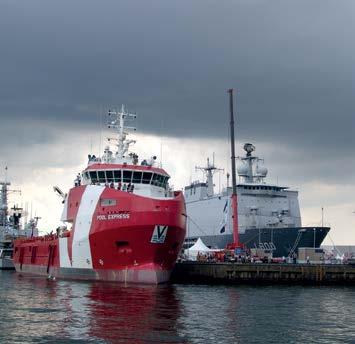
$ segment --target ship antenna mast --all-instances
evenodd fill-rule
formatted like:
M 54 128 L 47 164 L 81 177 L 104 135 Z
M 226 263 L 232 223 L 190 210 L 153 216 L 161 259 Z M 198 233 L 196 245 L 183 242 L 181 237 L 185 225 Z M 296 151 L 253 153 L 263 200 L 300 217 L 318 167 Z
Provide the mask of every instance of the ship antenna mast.
M 135 140 L 127 140 L 126 138 L 128 134 L 128 130 L 136 131 L 136 127 L 125 126 L 125 119 L 135 119 L 138 115 L 126 112 L 124 105 L 122 105 L 120 111 L 113 111 L 109 110 L 108 114 L 110 118 L 109 125 L 108 123 L 108 128 L 112 128 L 117 129 L 117 137 L 113 138 L 108 138 L 108 141 L 116 141 L 117 150 L 116 155 L 119 160 L 125 157 L 125 154 L 128 150 L 130 145 L 135 143 Z
M 0 182 L 1 191 L 0 192 L 0 226 L 5 227 L 7 223 L 8 207 L 8 195 L 10 192 L 15 193 L 20 193 L 21 195 L 21 190 L 11 190 L 8 188 L 11 184 L 11 183 L 7 181 L 8 176 L 7 174 L 8 168 L 6 165 L 5 170 L 5 180 Z
M 205 167 L 195 166 L 195 171 L 200 170 L 206 174 L 207 184 L 207 195 L 209 196 L 213 196 L 214 192 L 213 176 L 216 171 L 224 171 L 224 169 L 218 168 L 215 166 L 214 161 L 214 152 L 213 155 L 213 161 L 211 165 L 209 158 L 207 158 L 207 164 Z

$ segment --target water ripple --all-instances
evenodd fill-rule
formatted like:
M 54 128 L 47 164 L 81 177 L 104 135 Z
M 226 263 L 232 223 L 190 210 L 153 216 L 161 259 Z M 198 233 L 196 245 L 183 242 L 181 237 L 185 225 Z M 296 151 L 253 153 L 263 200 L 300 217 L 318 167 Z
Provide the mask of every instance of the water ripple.
M 0 305 L 2 312 L 0 320 L 0 343 L 7 343 L 326 343 L 355 343 L 355 317 L 353 313 L 355 302 L 355 288 L 283 286 L 278 287 L 170 285 L 158 286 L 127 286 L 110 283 L 99 283 L 58 281 L 50 281 L 43 278 L 18 276 L 15 272 L 0 272 Z

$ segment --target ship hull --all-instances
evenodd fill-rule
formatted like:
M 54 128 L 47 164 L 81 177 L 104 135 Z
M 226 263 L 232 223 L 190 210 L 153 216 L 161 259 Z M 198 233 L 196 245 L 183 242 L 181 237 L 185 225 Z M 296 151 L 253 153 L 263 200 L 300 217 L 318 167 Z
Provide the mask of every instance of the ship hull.
M 184 239 L 184 228 L 168 227 L 164 243 L 157 244 L 151 243 L 151 238 L 155 228 L 148 225 L 148 229 L 128 227 L 121 229 L 102 231 L 100 235 L 90 239 L 92 245 L 91 258 L 96 264 L 91 267 L 77 267 L 72 258 L 71 262 L 62 250 L 68 247 L 63 243 L 69 238 L 61 238 L 45 241 L 34 241 L 15 246 L 15 265 L 16 271 L 22 274 L 32 274 L 53 277 L 61 279 L 90 280 L 95 280 L 130 283 L 137 283 L 156 284 L 163 283 L 168 281 Z M 32 252 L 36 246 L 36 257 L 33 258 Z M 129 243 L 122 246 L 116 243 Z
M 169 281 L 172 269 L 166 270 L 161 269 L 159 266 L 153 266 L 144 268 L 128 267 L 124 269 L 97 269 L 63 268 L 51 267 L 47 270 L 46 266 L 33 265 L 29 264 L 15 264 L 16 271 L 24 275 L 36 275 L 50 278 L 54 278 L 70 280 L 97 281 L 101 281 L 125 283 L 154 284 L 160 284 Z
M 244 247 L 248 249 L 255 248 L 259 248 L 272 251 L 274 257 L 286 257 L 297 251 L 299 247 L 312 247 L 319 248 L 330 229 L 329 227 L 285 227 L 283 228 L 273 228 L 251 229 L 246 229 L 244 233 L 239 233 L 239 240 Z M 213 248 L 224 248 L 233 241 L 233 234 L 226 234 L 224 235 L 211 235 L 199 236 L 206 245 Z M 196 241 L 198 237 L 190 237 L 185 241 L 185 245 L 191 246 L 192 242 Z
M 12 259 L 8 258 L 0 258 L 0 270 L 15 270 L 15 269 Z
M 0 270 L 13 270 L 15 269 L 12 258 L 13 251 L 12 244 L 12 240 L 8 240 L 0 242 Z
M 98 280 L 131 283 L 142 283 L 155 284 L 167 282 L 185 238 L 186 226 L 186 221 L 184 199 L 181 193 L 177 193 L 173 199 L 151 199 L 103 187 L 99 191 L 96 186 L 89 186 L 85 188 L 77 188 L 69 195 L 68 212 L 67 216 L 73 218 L 74 223 L 73 230 L 63 236 L 52 235 L 32 239 L 15 241 L 14 250 L 14 260 L 16 271 L 23 274 L 33 274 L 58 278 L 82 280 Z M 80 204 L 76 212 L 71 205 Z M 93 200 L 96 196 L 97 206 Z M 93 209 L 90 213 L 90 204 Z

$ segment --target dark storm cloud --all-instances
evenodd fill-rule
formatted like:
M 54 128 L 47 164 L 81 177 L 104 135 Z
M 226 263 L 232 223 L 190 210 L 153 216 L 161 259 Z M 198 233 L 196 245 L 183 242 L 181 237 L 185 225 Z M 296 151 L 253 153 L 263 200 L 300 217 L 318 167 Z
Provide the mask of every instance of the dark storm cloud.
M 162 129 L 167 136 L 200 137 L 224 137 L 227 133 L 228 113 L 226 88 L 238 87 L 237 106 L 238 137 L 288 145 L 302 150 L 311 146 L 321 156 L 336 152 L 337 143 L 345 143 L 351 152 L 355 143 L 353 132 L 355 127 L 354 84 L 354 4 L 350 1 L 163 1 L 5 1 L 0 2 L 0 114 L 2 122 L 12 119 L 29 121 L 34 118 L 52 122 L 59 121 L 75 127 L 84 122 L 97 126 L 99 113 L 111 106 L 122 102 L 140 114 L 138 125 L 141 132 L 160 133 Z M 0 141 L 6 141 L 6 134 Z

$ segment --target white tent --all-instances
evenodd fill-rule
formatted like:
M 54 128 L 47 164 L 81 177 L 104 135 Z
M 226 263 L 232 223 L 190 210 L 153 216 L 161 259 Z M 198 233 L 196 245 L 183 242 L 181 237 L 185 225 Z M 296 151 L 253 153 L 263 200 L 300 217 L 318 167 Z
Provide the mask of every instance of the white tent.
M 198 253 L 203 254 L 201 253 L 206 253 L 216 251 L 207 247 L 199 237 L 195 244 L 188 249 L 185 250 L 184 253 L 188 258 L 189 259 L 196 260 Z

